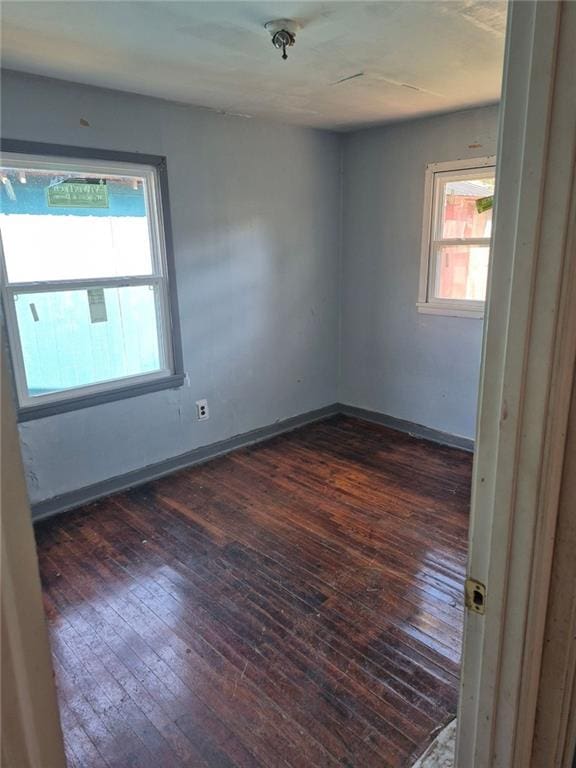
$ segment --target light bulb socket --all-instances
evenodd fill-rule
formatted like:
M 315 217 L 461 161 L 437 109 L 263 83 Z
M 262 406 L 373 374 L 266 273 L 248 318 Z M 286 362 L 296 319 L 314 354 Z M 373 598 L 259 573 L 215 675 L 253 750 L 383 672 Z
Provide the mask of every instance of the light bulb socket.
M 265 24 L 265 28 L 269 31 L 272 37 L 272 44 L 277 49 L 282 50 L 282 58 L 286 61 L 287 57 L 286 49 L 295 45 L 296 32 L 300 25 L 292 20 L 281 19 L 279 20 L 271 21 Z

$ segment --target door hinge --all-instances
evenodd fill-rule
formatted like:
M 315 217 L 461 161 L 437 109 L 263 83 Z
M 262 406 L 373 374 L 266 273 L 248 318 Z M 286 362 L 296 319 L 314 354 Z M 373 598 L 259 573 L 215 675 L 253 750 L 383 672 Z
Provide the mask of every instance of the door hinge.
M 484 584 L 472 578 L 468 578 L 465 582 L 465 606 L 470 610 L 484 616 L 486 608 L 486 588 Z

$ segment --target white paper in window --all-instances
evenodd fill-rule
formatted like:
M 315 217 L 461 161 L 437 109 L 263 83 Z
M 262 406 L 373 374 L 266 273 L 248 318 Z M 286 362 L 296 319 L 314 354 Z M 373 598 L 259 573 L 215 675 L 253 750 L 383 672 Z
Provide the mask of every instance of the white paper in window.
M 92 323 L 107 322 L 107 313 L 104 292 L 104 288 L 98 288 L 94 289 L 87 289 L 90 317 Z

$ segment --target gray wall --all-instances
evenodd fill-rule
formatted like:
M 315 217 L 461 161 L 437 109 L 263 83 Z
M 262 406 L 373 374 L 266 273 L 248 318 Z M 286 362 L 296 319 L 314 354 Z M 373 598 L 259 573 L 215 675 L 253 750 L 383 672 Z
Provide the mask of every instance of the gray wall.
M 31 502 L 36 502 L 151 464 L 201 446 L 333 403 L 337 398 L 338 346 L 338 265 L 340 201 L 339 137 L 329 133 L 228 116 L 158 100 L 4 72 L 2 84 L 2 136 L 13 138 L 167 155 L 185 370 L 189 373 L 190 386 L 116 402 L 22 424 L 20 428 Z M 209 398 L 210 420 L 195 421 L 195 400 Z M 90 128 L 81 128 L 80 117 L 89 121 Z
M 221 115 L 211 111 L 138 96 L 5 72 L 2 81 L 2 136 L 13 138 L 167 155 L 185 368 L 191 385 L 21 424 L 20 429 L 31 502 L 42 501 L 338 401 L 372 410 L 465 437 L 474 437 L 482 326 L 480 320 L 421 315 L 416 312 L 424 174 L 428 162 L 495 153 L 497 108 L 492 107 L 339 136 L 334 134 Z M 209 398 L 210 420 L 197 422 L 194 403 L 201 397 Z M 90 121 L 90 128 L 80 127 L 80 118 Z
M 418 290 L 425 167 L 429 162 L 496 154 L 497 107 L 490 107 L 354 133 L 346 137 L 344 143 L 344 237 L 342 275 L 340 401 L 465 437 L 474 438 L 483 320 L 419 314 L 416 308 Z

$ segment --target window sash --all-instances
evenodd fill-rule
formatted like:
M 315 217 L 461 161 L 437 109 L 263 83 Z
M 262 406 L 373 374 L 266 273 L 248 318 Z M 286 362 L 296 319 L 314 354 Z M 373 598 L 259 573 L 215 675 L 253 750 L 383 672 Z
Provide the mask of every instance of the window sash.
M 431 248 L 454 245 L 475 246 L 473 245 L 483 246 L 487 245 L 489 248 L 491 241 L 491 237 L 471 237 L 469 238 L 452 238 L 436 239 L 431 241 Z
M 77 397 L 151 381 L 171 375 L 174 367 L 171 340 L 167 282 L 162 278 L 147 278 L 88 281 L 68 281 L 60 283 L 44 284 L 13 284 L 4 288 L 4 308 L 14 373 L 21 407 L 26 407 L 69 400 Z M 41 292 L 52 293 L 74 290 L 87 290 L 91 288 L 145 286 L 155 287 L 156 329 L 158 342 L 160 365 L 159 370 L 100 381 L 93 384 L 73 387 L 55 392 L 34 396 L 29 395 L 26 371 L 19 327 L 17 318 L 15 296 Z
M 439 296 L 440 269 L 439 254 L 444 246 L 458 245 L 487 247 L 490 248 L 491 238 L 470 238 L 468 239 L 454 239 L 436 240 L 431 243 L 430 253 L 428 263 L 428 302 L 439 306 L 446 304 L 464 307 L 469 305 L 474 308 L 483 307 L 486 300 L 462 299 L 448 298 Z
M 175 367 L 167 272 L 166 249 L 162 203 L 157 168 L 143 165 L 102 160 L 69 160 L 65 157 L 50 157 L 15 153 L 3 151 L 0 156 L 0 165 L 20 170 L 55 170 L 116 175 L 127 177 L 132 176 L 145 179 L 146 201 L 146 212 L 152 264 L 152 273 L 148 275 L 99 277 L 82 279 L 43 281 L 9 282 L 0 231 L 0 269 L 2 284 L 1 291 L 14 376 L 20 408 L 25 408 L 74 400 L 80 397 L 123 389 L 175 375 Z M 33 397 L 29 395 L 25 365 L 15 304 L 15 295 L 44 292 L 51 293 L 62 291 L 138 286 L 149 285 L 155 287 L 156 327 L 161 367 L 156 371 L 116 378 Z
M 439 279 L 438 256 L 441 247 L 453 245 L 491 247 L 491 238 L 478 237 L 450 238 L 442 238 L 443 223 L 442 219 L 443 207 L 443 197 L 440 193 L 443 185 L 451 181 L 495 177 L 496 158 L 492 156 L 482 158 L 430 164 L 426 170 L 426 176 L 419 293 L 417 304 L 418 310 L 442 314 L 443 309 L 447 310 L 445 314 L 460 314 L 481 317 L 485 306 L 485 300 L 481 301 L 468 299 L 450 299 L 439 297 L 437 288 Z
M 481 176 L 485 178 L 490 178 L 495 177 L 495 167 L 486 166 L 482 168 L 468 169 L 455 172 L 435 172 L 433 182 L 433 218 L 430 238 L 432 244 L 442 242 L 445 244 L 469 244 L 473 245 L 475 240 L 479 241 L 486 240 L 490 241 L 491 238 L 442 238 L 443 222 L 443 207 L 444 197 L 441 193 L 442 188 L 448 183 L 455 181 L 477 180 Z
M 38 155 L 25 155 L 7 152 L 0 152 L 0 165 L 24 171 L 41 170 L 61 170 L 81 173 L 85 172 L 142 178 L 146 180 L 145 187 L 146 215 L 152 262 L 152 276 L 162 276 L 166 275 L 164 227 L 163 216 L 157 169 L 146 165 L 126 164 L 118 162 L 94 160 L 78 161 L 54 158 Z M 3 249 L 1 255 L 3 285 L 9 284 Z M 106 278 L 86 278 L 93 280 Z
M 20 294 L 80 290 L 86 290 L 92 288 L 109 288 L 145 285 L 153 283 L 159 284 L 166 280 L 163 275 L 138 275 L 134 276 L 82 279 L 9 283 L 4 287 L 7 292 Z

